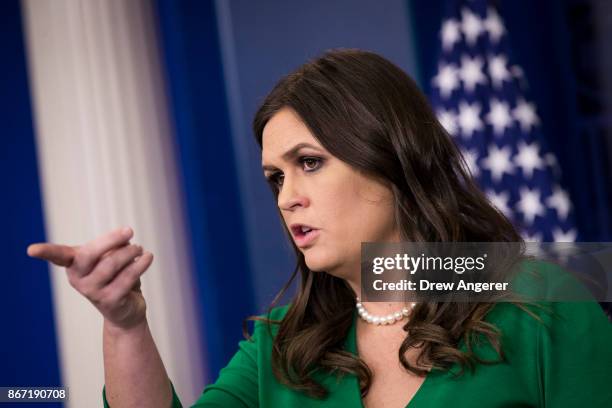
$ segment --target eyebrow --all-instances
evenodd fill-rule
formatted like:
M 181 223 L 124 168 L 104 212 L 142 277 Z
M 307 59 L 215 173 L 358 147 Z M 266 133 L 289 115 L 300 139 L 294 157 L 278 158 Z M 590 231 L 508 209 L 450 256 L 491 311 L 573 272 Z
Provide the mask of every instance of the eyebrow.
M 294 157 L 298 155 L 296 154 L 303 148 L 307 147 L 315 149 L 321 151 L 321 149 L 314 145 L 304 142 L 297 144 L 287 151 L 281 156 L 284 160 L 289 160 Z M 266 170 L 272 170 L 276 169 L 276 167 L 269 165 L 262 165 L 262 169 L 265 171 Z

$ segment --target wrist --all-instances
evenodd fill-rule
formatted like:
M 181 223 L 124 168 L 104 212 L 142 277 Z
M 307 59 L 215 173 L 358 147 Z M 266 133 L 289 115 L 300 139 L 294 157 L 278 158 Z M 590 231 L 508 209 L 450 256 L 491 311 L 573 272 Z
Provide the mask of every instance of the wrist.
M 147 330 L 148 323 L 146 318 L 141 319 L 143 320 L 127 325 L 119 326 L 112 322 L 107 319 L 104 319 L 103 327 L 103 331 L 115 337 L 128 336 L 134 335 L 134 333 L 140 333 Z

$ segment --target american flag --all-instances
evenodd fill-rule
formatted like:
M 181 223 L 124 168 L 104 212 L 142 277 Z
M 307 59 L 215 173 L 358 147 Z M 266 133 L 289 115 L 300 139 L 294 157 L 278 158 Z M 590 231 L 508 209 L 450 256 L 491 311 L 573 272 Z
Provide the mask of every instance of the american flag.
M 546 147 L 535 106 L 528 99 L 525 92 L 525 78 L 520 67 L 512 62 L 508 40 L 508 33 L 499 14 L 490 1 L 484 0 L 454 1 L 447 18 L 443 22 L 440 33 L 441 47 L 437 73 L 432 81 L 432 103 L 440 121 L 458 144 L 473 176 L 492 203 L 518 227 L 526 241 L 547 242 L 575 242 L 578 236 L 573 220 L 571 203 L 568 194 L 559 184 L 559 168 L 555 157 Z

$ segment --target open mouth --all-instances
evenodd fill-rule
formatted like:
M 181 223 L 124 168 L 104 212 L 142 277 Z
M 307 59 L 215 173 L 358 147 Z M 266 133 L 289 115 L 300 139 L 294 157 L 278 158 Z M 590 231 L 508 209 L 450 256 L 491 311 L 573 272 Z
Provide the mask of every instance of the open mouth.
M 292 226 L 292 229 L 291 227 L 293 233 L 296 238 L 300 238 L 305 237 L 312 233 L 312 232 L 316 230 L 314 228 L 302 225 L 298 225 L 296 226 Z
M 295 242 L 298 247 L 304 247 L 312 244 L 319 234 L 319 229 L 314 228 L 307 225 L 299 224 L 293 224 L 290 228 L 294 238 Z

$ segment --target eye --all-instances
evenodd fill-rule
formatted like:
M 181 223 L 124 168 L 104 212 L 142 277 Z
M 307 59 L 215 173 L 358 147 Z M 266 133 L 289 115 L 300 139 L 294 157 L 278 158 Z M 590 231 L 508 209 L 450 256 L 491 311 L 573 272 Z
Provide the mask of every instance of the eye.
M 270 182 L 273 186 L 278 187 L 282 186 L 283 180 L 284 180 L 284 176 L 285 175 L 280 172 L 276 172 L 271 174 L 267 177 L 269 184 Z
M 321 165 L 322 159 L 315 157 L 300 157 L 299 161 L 301 162 L 306 172 L 311 172 L 317 170 Z
M 304 172 L 313 172 L 319 169 L 323 163 L 323 159 L 321 158 L 309 156 L 303 156 L 298 158 L 297 164 L 301 166 Z M 281 172 L 274 172 L 266 177 L 269 183 L 274 187 L 278 189 L 282 187 L 284 179 L 284 174 Z

